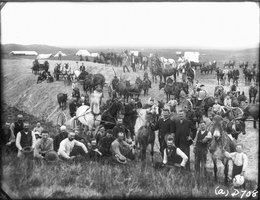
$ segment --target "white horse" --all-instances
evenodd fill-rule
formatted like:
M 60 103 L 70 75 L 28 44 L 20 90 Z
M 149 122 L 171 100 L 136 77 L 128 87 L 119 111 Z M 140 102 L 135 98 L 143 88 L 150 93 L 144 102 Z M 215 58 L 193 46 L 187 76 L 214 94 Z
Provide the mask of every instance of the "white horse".
M 80 106 L 77 110 L 76 112 L 76 116 L 69 120 L 68 120 L 66 124 L 67 126 L 75 128 L 75 120 L 78 119 L 83 125 L 88 126 L 89 130 L 94 130 L 92 129 L 100 125 L 101 119 L 100 107 L 102 95 L 102 93 L 96 92 L 96 91 L 90 95 L 90 106 L 84 105 Z
M 159 109 L 158 105 L 153 105 L 152 107 L 148 109 L 144 109 L 140 108 L 141 109 L 137 109 L 138 117 L 137 117 L 134 129 L 135 131 L 135 135 L 142 126 L 146 126 L 148 121 L 150 120 L 147 117 L 147 113 L 155 114 L 158 115 L 159 113 Z

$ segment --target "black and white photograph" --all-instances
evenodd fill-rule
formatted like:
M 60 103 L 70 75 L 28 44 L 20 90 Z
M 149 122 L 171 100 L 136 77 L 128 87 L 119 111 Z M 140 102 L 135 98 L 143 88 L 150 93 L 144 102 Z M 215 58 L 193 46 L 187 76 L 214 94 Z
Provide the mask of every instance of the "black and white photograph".
M 168 198 L 207 198 L 258 199 L 259 131 L 259 20 L 260 15 L 259 3 L 252 1 L 230 2 L 182 2 L 178 1 L 152 2 L 95 2 L 89 1 L 75 2 L 1 2 L 1 131 L 0 135 L 1 165 L 1 199 L 44 199 L 143 198 L 147 199 Z

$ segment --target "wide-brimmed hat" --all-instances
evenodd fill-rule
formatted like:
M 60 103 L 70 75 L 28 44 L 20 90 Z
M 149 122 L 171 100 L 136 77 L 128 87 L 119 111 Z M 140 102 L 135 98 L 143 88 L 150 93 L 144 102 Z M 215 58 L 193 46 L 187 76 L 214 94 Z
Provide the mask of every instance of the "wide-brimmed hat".
M 117 161 L 118 162 L 122 164 L 126 164 L 127 162 L 127 160 L 125 159 L 120 159 L 120 157 L 117 153 L 115 156 Z
M 245 180 L 244 176 L 242 176 L 239 174 L 237 175 L 233 178 L 233 185 L 236 187 L 238 187 L 244 184 Z
M 27 146 L 23 148 L 22 147 L 22 151 L 24 154 L 28 154 L 32 153 L 33 149 L 31 148 L 33 147 Z
M 58 161 L 59 157 L 58 159 L 58 154 L 53 150 L 48 151 L 45 155 L 45 160 L 48 162 L 54 162 Z

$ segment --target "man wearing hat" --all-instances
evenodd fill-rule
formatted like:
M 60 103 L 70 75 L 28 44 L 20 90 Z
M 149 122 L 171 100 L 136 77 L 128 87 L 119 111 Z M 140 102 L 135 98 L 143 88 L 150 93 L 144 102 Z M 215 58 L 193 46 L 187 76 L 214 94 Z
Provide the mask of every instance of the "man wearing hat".
M 81 155 L 85 158 L 88 158 L 88 150 L 86 146 L 82 143 L 76 140 L 75 139 L 75 134 L 74 132 L 70 132 L 67 138 L 61 141 L 58 152 L 58 155 L 62 158 L 67 160 L 68 159 L 72 159 L 76 157 L 74 156 Z M 74 149 L 76 146 L 81 148 Z
M 36 142 L 34 150 L 34 157 L 37 158 L 41 158 L 41 159 L 45 157 L 45 154 L 49 151 L 53 150 L 53 139 L 49 137 L 49 132 L 45 130 L 43 130 L 41 136 L 42 136 L 40 140 L 39 138 Z
M 152 130 L 154 131 L 159 130 L 158 137 L 159 142 L 160 146 L 160 150 L 162 158 L 164 157 L 164 149 L 167 147 L 165 137 L 170 134 L 174 133 L 175 128 L 174 126 L 175 124 L 171 121 L 169 117 L 170 115 L 170 111 L 167 109 L 163 109 L 162 114 L 162 119 L 161 117 L 155 125 L 152 124 Z
M 186 119 L 184 110 L 180 110 L 178 114 L 179 116 L 179 118 L 178 119 L 174 121 L 174 128 L 173 132 L 175 133 L 175 143 L 176 147 L 180 148 L 188 157 L 190 160 L 190 146 L 193 142 L 194 139 L 196 135 L 196 131 L 197 131 L 195 126 L 191 121 Z M 187 170 L 190 170 L 190 165 L 189 159 L 188 161 L 186 167 Z
M 62 140 L 63 140 L 68 137 L 68 134 L 66 126 L 64 126 L 64 125 L 60 127 L 60 133 L 56 136 L 55 136 L 53 144 L 54 144 L 54 150 L 57 152 L 59 148 L 59 146 Z
M 33 131 L 29 131 L 29 122 L 24 122 L 24 129 L 19 132 L 18 133 L 16 139 L 16 147 L 18 148 L 18 152 L 17 157 L 22 157 L 23 155 L 23 148 L 26 147 L 31 147 L 31 149 L 33 149 L 36 141 L 35 136 L 32 132 Z
M 23 115 L 19 114 L 18 116 L 17 114 L 17 121 L 11 124 L 10 128 L 12 132 L 12 134 L 16 137 L 18 133 L 18 132 L 22 131 L 24 126 L 23 119 Z

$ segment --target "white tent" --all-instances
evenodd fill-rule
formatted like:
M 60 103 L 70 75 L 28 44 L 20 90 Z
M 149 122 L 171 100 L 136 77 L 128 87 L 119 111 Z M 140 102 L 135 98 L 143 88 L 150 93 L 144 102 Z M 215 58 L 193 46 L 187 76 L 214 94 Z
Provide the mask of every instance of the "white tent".
M 183 53 L 180 51 L 176 51 L 176 55 L 181 55 Z
M 91 55 L 89 56 L 94 57 L 99 57 L 99 54 L 97 53 L 91 53 Z
M 52 55 L 52 54 L 39 54 L 37 57 L 37 59 L 48 59 L 53 56 Z
M 184 58 L 188 60 L 188 61 L 199 62 L 199 57 L 200 53 L 198 52 L 185 52 L 184 54 Z
M 8 54 L 15 55 L 27 55 L 25 56 L 36 55 L 34 56 L 38 55 L 38 53 L 34 51 L 12 51 Z
M 76 54 L 76 56 L 91 56 L 91 54 L 86 50 L 79 50 Z
M 58 51 L 56 55 L 53 56 L 55 57 L 64 56 L 68 56 L 66 54 L 60 51 L 59 52 Z
M 139 51 L 130 51 L 130 54 L 134 54 L 132 55 L 137 56 L 139 55 Z

